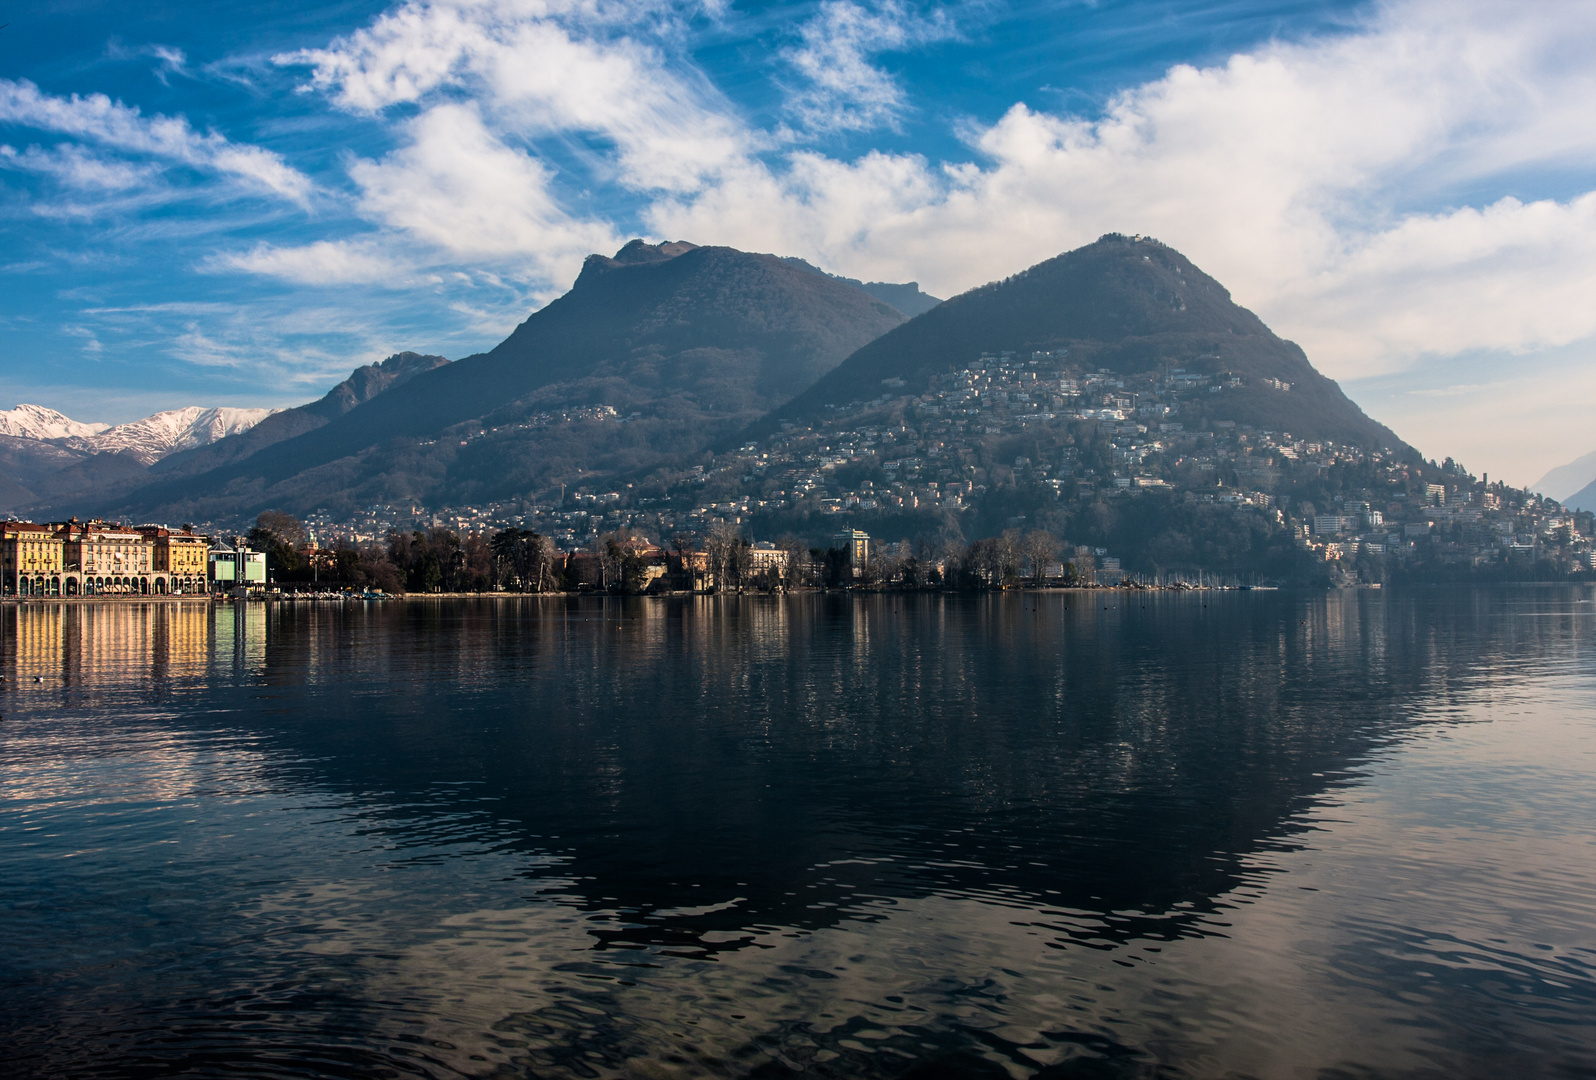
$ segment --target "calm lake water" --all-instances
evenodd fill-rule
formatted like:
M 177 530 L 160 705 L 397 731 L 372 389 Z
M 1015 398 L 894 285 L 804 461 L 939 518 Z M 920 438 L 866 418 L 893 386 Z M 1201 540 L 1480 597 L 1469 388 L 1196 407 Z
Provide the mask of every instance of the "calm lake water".
M 1596 1075 L 1596 591 L 1585 587 L 1395 592 L 394 602 L 383 605 L 38 604 L 0 607 L 0 1069 L 6 1077 L 813 1076 L 858 1077 L 1568 1077 Z

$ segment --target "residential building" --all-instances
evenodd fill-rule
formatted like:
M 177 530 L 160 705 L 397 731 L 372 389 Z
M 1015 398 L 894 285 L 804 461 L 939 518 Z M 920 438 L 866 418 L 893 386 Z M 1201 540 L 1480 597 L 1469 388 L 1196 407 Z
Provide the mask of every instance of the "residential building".
M 197 594 L 207 591 L 210 542 L 208 537 L 194 533 L 191 526 L 175 532 L 159 525 L 141 525 L 135 530 L 153 543 L 153 568 L 157 574 L 168 575 L 168 592 L 176 594 Z
M 79 522 L 76 518 L 54 525 L 55 533 L 63 542 L 63 586 L 67 595 L 140 595 L 163 594 L 169 591 L 169 576 L 155 572 L 153 564 L 154 544 L 148 537 L 122 526 L 98 520 Z
M 767 573 L 779 575 L 785 573 L 788 563 L 788 552 L 769 542 L 760 541 L 752 544 L 749 551 L 751 572 L 756 576 Z
M 62 595 L 63 542 L 49 526 L 25 522 L 0 521 L 0 591 L 7 595 Z
M 870 538 L 868 533 L 855 529 L 844 529 L 835 534 L 832 547 L 846 550 L 849 554 L 849 560 L 852 576 L 857 578 L 863 573 L 868 564 L 870 552 Z

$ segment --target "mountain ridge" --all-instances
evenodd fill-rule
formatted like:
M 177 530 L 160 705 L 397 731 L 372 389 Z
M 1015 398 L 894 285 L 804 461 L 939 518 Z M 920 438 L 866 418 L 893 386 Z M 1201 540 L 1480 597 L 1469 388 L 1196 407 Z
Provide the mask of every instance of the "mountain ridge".
M 532 314 L 495 348 L 422 373 L 331 421 L 203 473 L 160 479 L 106 507 L 106 511 L 203 518 L 279 503 L 299 507 L 339 484 L 338 503 L 433 498 L 442 487 L 466 493 L 505 490 L 509 484 L 545 485 L 592 469 L 594 460 L 641 464 L 708 445 L 797 393 L 861 345 L 906 319 L 899 310 L 846 283 L 790 265 L 776 256 L 714 246 L 632 241 L 613 256 L 590 255 L 571 290 Z M 528 418 L 603 405 L 623 417 L 640 412 L 637 425 L 592 430 L 586 452 L 566 438 L 568 431 L 536 435 Z M 447 435 L 455 426 L 515 428 L 519 443 L 490 462 L 461 461 L 460 440 Z
M 10 410 L 0 411 L 0 436 L 46 441 L 94 436 L 110 428 L 110 424 L 93 422 L 87 423 L 76 421 L 55 410 L 42 406 L 24 403 Z
M 783 256 L 783 260 L 802 269 L 852 285 L 893 306 L 911 318 L 933 308 L 942 300 L 920 290 L 917 280 L 904 283 L 868 282 L 832 273 L 795 256 Z
M 949 299 L 865 345 L 804 392 L 771 413 L 751 430 L 769 430 L 774 424 L 847 403 L 874 398 L 893 379 L 911 392 L 924 392 L 933 376 L 953 372 L 986 351 L 1068 350 L 1078 364 L 1122 374 L 1178 366 L 1208 376 L 1236 375 L 1243 385 L 1216 398 L 1211 411 L 1218 418 L 1355 443 L 1412 449 L 1387 428 L 1365 415 L 1332 380 L 1315 370 L 1300 347 L 1275 335 L 1255 314 L 1235 304 L 1227 290 L 1174 249 L 1149 238 L 1108 234 L 1097 241 Z
M 1565 502 L 1585 492 L 1587 501 L 1593 501 L 1586 489 L 1596 483 L 1596 451 L 1592 451 L 1564 465 L 1551 469 L 1531 486 L 1530 490 L 1538 491 L 1554 499 Z M 1581 509 L 1590 509 L 1588 505 Z
M 301 406 L 274 412 L 245 432 L 184 452 L 173 454 L 158 462 L 151 470 L 156 475 L 197 475 L 243 459 L 269 446 L 323 426 L 384 392 L 400 385 L 417 375 L 451 363 L 443 356 L 405 351 L 391 355 L 381 361 L 358 368 L 319 399 Z

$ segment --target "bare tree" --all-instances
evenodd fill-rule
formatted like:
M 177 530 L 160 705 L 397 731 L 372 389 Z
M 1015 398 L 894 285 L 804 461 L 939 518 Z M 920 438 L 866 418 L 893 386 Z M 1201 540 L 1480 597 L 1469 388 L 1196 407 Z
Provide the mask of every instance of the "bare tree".
M 1021 539 L 1022 535 L 1018 529 L 1007 529 L 996 539 L 997 583 L 1001 588 L 1018 578 Z
M 1039 586 L 1043 583 L 1047 567 L 1056 557 L 1059 545 L 1057 538 L 1045 530 L 1035 530 L 1025 535 L 1020 546 L 1025 561 L 1029 567 L 1033 584 Z
M 811 557 L 808 546 L 797 537 L 791 534 L 785 534 L 775 544 L 786 554 L 785 583 L 788 588 L 800 587 L 810 582 Z
M 553 574 L 557 556 L 557 550 L 551 538 L 534 534 L 528 543 L 529 567 L 534 591 L 541 593 L 553 587 Z
M 1096 560 L 1091 548 L 1084 546 L 1076 546 L 1074 553 L 1074 564 L 1077 576 L 1080 581 L 1089 583 L 1095 580 Z
M 705 549 L 709 572 L 712 579 L 712 589 L 720 591 L 728 586 L 736 570 L 737 548 L 744 546 L 740 532 L 734 524 L 720 520 L 711 526 L 705 538 Z

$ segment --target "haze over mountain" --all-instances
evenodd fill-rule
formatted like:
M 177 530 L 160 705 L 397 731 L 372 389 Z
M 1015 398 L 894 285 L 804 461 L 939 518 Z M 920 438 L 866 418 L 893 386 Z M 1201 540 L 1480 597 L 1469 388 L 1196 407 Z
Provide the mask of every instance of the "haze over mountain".
M 923 313 L 943 301 L 938 298 L 922 292 L 917 282 L 897 283 L 869 282 L 830 273 L 800 258 L 791 256 L 783 257 L 785 261 L 802 269 L 852 285 L 889 304 L 910 317 Z
M 536 312 L 494 350 L 420 373 L 321 425 L 256 449 L 222 444 L 204 458 L 220 464 L 196 474 L 200 456 L 172 464 L 171 475 L 102 505 L 106 513 L 202 520 L 249 514 L 268 505 L 295 510 L 412 501 L 424 504 L 511 497 L 691 456 L 808 387 L 858 347 L 906 320 L 901 312 L 851 284 L 771 256 L 680 242 L 651 245 L 638 239 L 611 256 L 590 255 L 571 291 Z M 627 421 L 601 420 L 605 408 Z
M 50 409 L 28 404 L 0 414 L 0 506 L 11 507 L 81 501 L 95 506 L 148 482 L 149 473 L 192 476 L 323 424 L 416 373 L 449 362 L 443 357 L 403 353 L 358 369 L 316 403 L 285 410 L 192 407 L 164 412 L 127 424 L 80 423 Z
M 24 404 L 0 414 L 0 436 L 54 442 L 64 448 L 83 451 L 89 454 L 123 453 L 148 465 L 176 451 L 207 445 L 231 435 L 242 434 L 278 410 L 261 408 L 189 407 L 164 411 L 142 419 L 119 425 L 78 422 L 43 406 Z
M 889 383 L 895 394 L 924 391 L 932 376 L 966 367 L 983 352 L 1069 349 L 1070 360 L 1085 369 L 1130 374 L 1171 366 L 1206 375 L 1240 375 L 1243 385 L 1215 397 L 1210 416 L 1310 438 L 1326 438 L 1366 446 L 1406 447 L 1393 432 L 1365 415 L 1332 380 L 1316 372 L 1299 346 L 1276 336 L 1256 315 L 1234 303 L 1226 289 L 1172 248 L 1150 239 L 1109 234 L 1092 244 L 1050 259 L 1018 274 L 949 299 L 866 345 L 772 415 L 764 424 L 816 414 L 826 406 L 875 399 Z M 1270 385 L 1269 378 L 1290 385 L 1289 391 Z
M 197 475 L 243 459 L 269 446 L 319 428 L 387 390 L 403 384 L 416 375 L 450 363 L 445 357 L 402 351 L 376 363 L 360 367 L 317 401 L 298 407 L 275 412 L 244 432 L 182 453 L 175 453 L 157 463 L 151 471 L 158 475 Z
M 1575 494 L 1596 482 L 1596 450 L 1569 463 L 1550 470 L 1528 488 L 1567 504 Z M 1579 508 L 1591 509 L 1588 505 Z
M 1571 510 L 1590 511 L 1596 511 L 1596 478 L 1578 491 L 1559 501 Z

